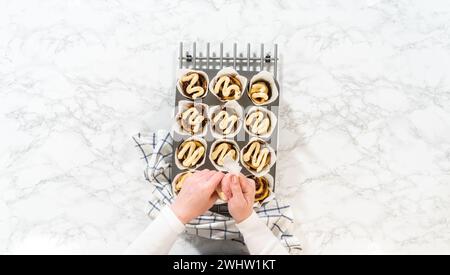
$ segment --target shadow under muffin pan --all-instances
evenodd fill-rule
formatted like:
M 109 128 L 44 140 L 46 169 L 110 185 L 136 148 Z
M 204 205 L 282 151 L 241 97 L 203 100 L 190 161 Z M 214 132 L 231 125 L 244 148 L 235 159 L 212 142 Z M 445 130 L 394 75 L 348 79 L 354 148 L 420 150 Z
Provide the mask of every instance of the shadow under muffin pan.
M 256 105 L 252 102 L 247 94 L 251 78 L 260 71 L 245 71 L 235 70 L 241 75 L 248 79 L 248 84 L 242 96 L 236 102 L 241 105 L 244 111 L 243 120 L 249 108 Z M 189 135 L 181 135 L 177 132 L 173 132 L 173 149 L 172 166 L 170 178 L 173 179 L 178 174 L 188 170 L 180 170 L 175 163 L 176 151 L 178 147 L 182 142 L 190 137 Z M 216 140 L 208 127 L 206 136 L 204 138 L 207 144 L 206 159 L 205 163 L 196 170 L 208 169 L 216 170 L 208 157 L 210 152 L 212 143 Z M 248 143 L 253 136 L 249 135 L 245 130 L 243 126 L 234 138 L 226 138 L 237 142 L 240 151 Z M 224 104 L 209 90 L 206 97 L 194 100 L 193 102 L 206 104 L 210 107 Z M 276 100 L 266 105 L 260 107 L 270 109 L 278 119 L 280 91 L 279 82 L 275 79 L 279 94 Z M 276 155 L 278 152 L 278 127 L 279 123 L 277 123 L 271 137 L 263 140 L 268 142 L 274 150 Z M 188 100 L 175 88 L 175 117 L 178 108 L 179 102 L 183 100 Z M 220 70 L 216 69 L 195 69 L 206 73 L 211 81 Z M 276 187 L 276 169 L 277 163 L 275 162 L 268 173 L 274 178 L 273 192 L 275 193 Z M 226 204 L 222 204 L 220 205 L 215 205 L 211 211 L 220 212 L 220 213 L 227 212 Z M 242 167 L 241 173 L 245 175 L 249 175 L 249 171 L 244 167 Z

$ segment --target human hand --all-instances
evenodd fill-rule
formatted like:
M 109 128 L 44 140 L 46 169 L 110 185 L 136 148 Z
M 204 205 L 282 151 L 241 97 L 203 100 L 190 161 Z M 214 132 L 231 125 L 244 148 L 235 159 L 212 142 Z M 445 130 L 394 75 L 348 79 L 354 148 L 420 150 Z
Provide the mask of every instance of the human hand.
M 225 175 L 222 181 L 222 190 L 228 199 L 228 209 L 231 215 L 238 224 L 248 218 L 252 213 L 253 209 L 255 194 L 255 182 L 251 179 L 246 178 L 243 174 L 238 175 L 240 176 L 229 173 L 230 174 Z
M 217 199 L 216 189 L 224 176 L 223 172 L 213 171 L 207 169 L 196 172 L 184 180 L 183 186 L 175 200 L 172 204 L 171 208 L 175 214 L 184 225 L 194 218 L 202 214 L 212 207 Z

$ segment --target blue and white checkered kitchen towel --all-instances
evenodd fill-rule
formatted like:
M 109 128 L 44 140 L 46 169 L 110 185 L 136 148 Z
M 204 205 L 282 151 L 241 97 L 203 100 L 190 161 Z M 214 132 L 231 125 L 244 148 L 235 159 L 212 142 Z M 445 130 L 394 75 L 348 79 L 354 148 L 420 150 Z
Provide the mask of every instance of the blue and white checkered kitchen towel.
M 169 132 L 165 130 L 161 130 L 156 132 L 145 134 L 138 134 L 133 137 L 144 161 L 145 168 L 144 172 L 145 178 L 154 188 L 153 192 L 154 196 L 149 202 L 149 217 L 154 218 L 163 206 L 171 203 L 174 197 L 172 191 L 170 175 L 172 152 L 173 154 L 172 142 L 172 138 Z M 220 208 L 213 212 L 209 211 L 190 222 L 186 227 L 186 233 L 211 239 L 220 240 L 233 240 L 243 242 L 243 238 L 239 231 L 235 225 L 235 221 L 230 217 L 224 214 Z M 290 206 L 281 203 L 275 198 L 255 210 L 259 217 L 264 220 L 267 225 L 272 231 L 288 249 L 290 254 L 299 254 L 301 250 L 300 244 L 296 237 L 288 233 L 289 228 L 293 223 L 293 216 Z

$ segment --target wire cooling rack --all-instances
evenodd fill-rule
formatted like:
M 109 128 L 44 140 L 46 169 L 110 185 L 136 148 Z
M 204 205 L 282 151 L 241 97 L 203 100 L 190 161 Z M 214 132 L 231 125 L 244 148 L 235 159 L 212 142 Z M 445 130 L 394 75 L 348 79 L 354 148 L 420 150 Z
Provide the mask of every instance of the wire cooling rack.
M 186 51 L 183 42 L 180 42 L 179 47 L 179 68 L 208 69 L 220 69 L 224 67 L 232 67 L 239 71 L 257 72 L 264 70 L 271 71 L 276 79 L 278 74 L 278 45 L 274 44 L 271 51 L 265 52 L 265 44 L 259 44 L 259 53 L 252 53 L 252 47 L 250 43 L 247 43 L 246 47 L 246 51 L 242 51 L 238 53 L 238 44 L 234 42 L 232 51 L 224 53 L 224 44 L 220 43 L 218 52 L 214 51 L 211 51 L 211 43 L 207 42 L 203 52 L 197 48 L 197 43 L 193 42 L 190 51 Z

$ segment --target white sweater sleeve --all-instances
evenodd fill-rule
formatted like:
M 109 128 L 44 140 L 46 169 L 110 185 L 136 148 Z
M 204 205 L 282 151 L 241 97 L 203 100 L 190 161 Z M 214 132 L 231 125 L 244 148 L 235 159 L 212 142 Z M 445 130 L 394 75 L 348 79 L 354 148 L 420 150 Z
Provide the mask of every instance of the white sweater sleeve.
M 289 254 L 286 248 L 281 244 L 279 239 L 271 232 L 264 222 L 260 219 L 258 215 L 254 212 L 248 218 L 237 225 L 238 228 L 243 235 L 246 244 L 250 254 L 255 255 L 280 255 Z
M 127 249 L 124 254 L 135 255 L 139 254 L 144 255 L 168 254 L 172 246 L 180 233 L 184 231 L 185 227 L 183 224 L 172 211 L 169 206 L 165 206 L 157 217 L 145 230 Z

